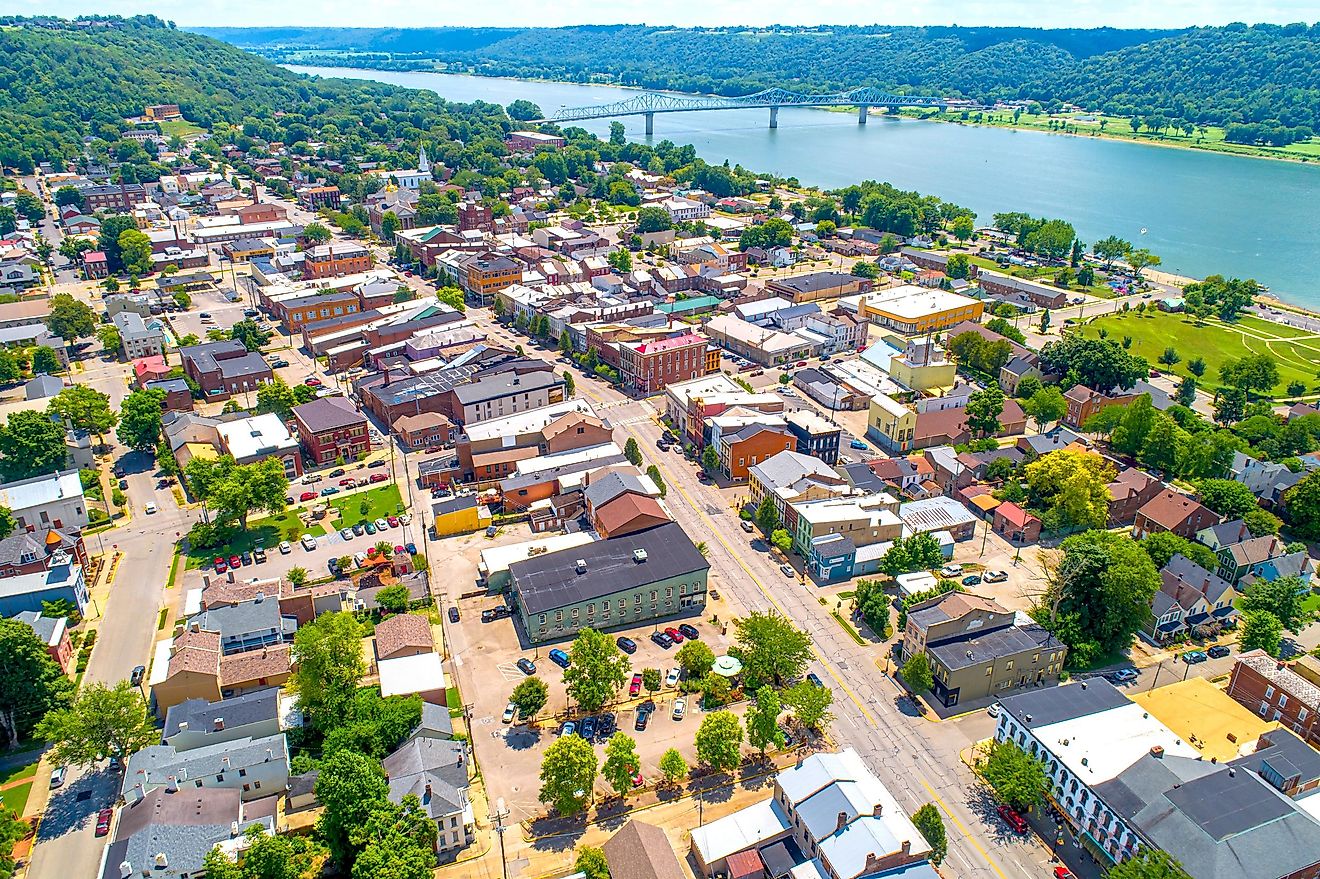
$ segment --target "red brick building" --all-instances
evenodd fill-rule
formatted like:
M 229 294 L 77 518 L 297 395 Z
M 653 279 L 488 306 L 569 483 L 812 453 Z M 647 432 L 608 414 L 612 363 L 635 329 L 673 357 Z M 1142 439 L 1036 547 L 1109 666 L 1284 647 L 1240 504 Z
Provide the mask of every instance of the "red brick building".
M 719 456 L 721 470 L 731 481 L 744 482 L 749 479 L 749 467 L 762 463 L 782 451 L 795 449 L 796 439 L 787 427 L 752 424 L 732 433 L 721 436 Z
M 458 231 L 469 231 L 474 230 L 491 231 L 494 227 L 493 211 L 481 202 L 466 202 L 458 208 Z
M 336 242 L 315 247 L 305 252 L 304 277 L 315 279 L 335 277 L 368 271 L 373 263 L 370 251 L 363 245 L 347 242 Z
M 1062 420 L 1063 424 L 1073 428 L 1079 428 L 1092 416 L 1108 406 L 1117 405 L 1126 405 L 1135 399 L 1134 395 L 1128 394 L 1110 396 L 1082 385 L 1076 385 L 1063 394 L 1067 405 L 1067 411 Z
M 1320 687 L 1291 669 L 1288 665 L 1269 656 L 1261 650 L 1253 650 L 1239 656 L 1231 674 L 1227 690 L 1228 695 L 1267 721 L 1278 721 L 1314 747 L 1320 748 Z
M 995 509 L 993 519 L 993 529 L 1007 539 L 1021 543 L 1033 543 L 1038 542 L 1042 528 L 1041 520 L 1013 502 L 1004 502 Z
M 370 440 L 366 418 L 346 398 L 333 396 L 318 399 L 294 408 L 293 415 L 300 440 L 309 458 L 319 465 L 328 464 L 337 460 L 351 461 L 359 455 L 370 451 Z
M 49 570 L 53 565 L 73 561 L 84 566 L 90 564 L 82 536 L 52 529 L 18 532 L 0 541 L 0 579 Z
M 297 191 L 299 203 L 309 210 L 315 211 L 324 208 L 338 209 L 341 202 L 341 193 L 338 187 L 334 185 L 326 185 L 322 186 L 308 186 Z
M 649 341 L 619 344 L 619 366 L 625 387 L 629 392 L 646 395 L 662 391 L 670 384 L 688 381 L 708 374 L 708 359 L 706 355 L 708 340 L 694 333 L 686 333 L 680 336 Z
M 223 401 L 233 395 L 256 390 L 262 384 L 272 381 L 273 374 L 267 361 L 257 352 L 249 352 L 241 342 L 230 340 L 204 343 L 179 349 L 185 375 L 196 383 L 202 391 L 202 400 Z
M 106 278 L 109 274 L 107 257 L 103 251 L 87 251 L 82 256 L 83 265 L 85 276 L 89 280 Z
M 453 423 L 444 414 L 429 412 L 401 416 L 392 423 L 392 430 L 403 445 L 410 449 L 432 449 L 452 445 L 455 439 L 456 432 Z
M 1133 529 L 1134 536 L 1140 539 L 1154 533 L 1171 532 L 1187 539 L 1193 539 L 1198 531 L 1219 523 L 1219 516 L 1191 497 L 1166 488 L 1145 504 L 1137 511 Z

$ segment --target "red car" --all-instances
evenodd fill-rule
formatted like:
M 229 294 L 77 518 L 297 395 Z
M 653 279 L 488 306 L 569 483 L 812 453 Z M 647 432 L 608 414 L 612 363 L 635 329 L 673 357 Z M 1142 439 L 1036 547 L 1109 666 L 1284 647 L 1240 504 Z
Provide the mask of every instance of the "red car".
M 369 481 L 372 483 L 377 483 L 387 481 L 389 475 L 381 473 L 371 474 Z
M 669 627 L 664 630 L 667 635 L 672 639 L 675 644 L 681 643 L 684 641 L 684 637 L 678 629 L 673 627 Z
M 356 484 L 356 480 L 352 477 L 346 477 L 338 480 L 338 485 L 345 487 L 354 487 Z
M 1053 875 L 1054 875 L 1055 879 L 1076 879 L 1075 875 L 1066 867 L 1061 865 L 1055 867 Z
M 95 830 L 95 835 L 99 837 L 107 835 L 109 832 L 114 810 L 106 808 L 98 812 Z
M 230 567 L 234 569 L 238 569 L 242 566 L 242 562 L 240 556 L 234 555 L 230 557 L 228 562 Z
M 399 527 L 399 521 L 396 516 L 388 516 L 387 521 L 390 527 Z
M 314 377 L 309 377 L 304 380 L 304 384 L 310 387 L 320 387 L 322 384 L 321 380 Z
M 1014 831 L 1019 834 L 1025 834 L 1028 829 L 1028 824 L 1021 814 L 1007 805 L 1002 805 L 997 808 L 997 813 L 1002 820 Z
M 639 695 L 642 686 L 643 676 L 639 673 L 635 673 L 632 678 L 629 689 L 629 693 L 630 697 L 635 697 Z
M 318 493 L 314 491 L 305 491 L 300 494 L 299 500 L 303 502 L 316 499 L 318 497 Z
M 216 573 L 223 573 L 227 568 L 227 563 L 225 559 L 221 557 L 215 557 L 214 562 Z

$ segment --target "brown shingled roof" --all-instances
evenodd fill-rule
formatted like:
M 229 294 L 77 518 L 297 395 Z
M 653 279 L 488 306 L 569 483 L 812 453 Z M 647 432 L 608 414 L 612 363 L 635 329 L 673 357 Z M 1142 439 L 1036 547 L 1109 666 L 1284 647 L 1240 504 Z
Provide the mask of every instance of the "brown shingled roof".
M 595 517 L 601 530 L 612 536 L 621 532 L 627 533 L 671 521 L 657 501 L 652 497 L 625 492 L 596 508 Z
M 1217 521 L 1217 517 L 1192 497 L 1167 489 L 1142 506 L 1139 513 L 1154 522 L 1171 531 L 1176 529 L 1184 522 L 1202 510 Z
M 216 632 L 188 629 L 173 640 L 171 656 L 168 665 L 168 675 L 172 676 L 181 672 L 216 673 L 220 656 L 220 634 Z
M 282 675 L 287 675 L 291 669 L 290 649 L 288 645 L 280 645 L 225 656 L 220 659 L 220 677 L 222 686 L 239 686 Z
M 603 845 L 611 876 L 622 877 L 629 879 L 684 879 L 685 874 L 664 831 L 660 827 L 633 820 Z
M 425 652 L 433 651 L 434 643 L 429 622 L 426 618 L 417 614 L 404 613 L 382 620 L 375 628 L 375 642 L 378 659 L 388 659 L 394 657 L 399 651 L 409 648 L 419 648 Z

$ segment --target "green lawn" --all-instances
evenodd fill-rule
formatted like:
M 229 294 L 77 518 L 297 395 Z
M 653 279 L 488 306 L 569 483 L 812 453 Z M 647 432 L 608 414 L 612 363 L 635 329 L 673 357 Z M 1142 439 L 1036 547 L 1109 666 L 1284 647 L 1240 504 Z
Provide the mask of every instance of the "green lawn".
M 0 785 L 19 780 L 33 777 L 37 771 L 39 760 L 35 759 L 32 763 L 0 770 Z
M 281 540 L 296 541 L 303 533 L 318 537 L 326 533 L 325 527 L 317 523 L 305 528 L 297 514 L 299 507 L 290 507 L 283 515 L 250 521 L 247 530 L 241 533 L 227 546 L 205 550 L 192 548 L 187 556 L 186 569 L 193 569 L 206 565 L 216 556 L 228 556 L 248 551 L 259 543 L 271 552 Z
M 32 787 L 31 781 L 5 790 L 0 791 L 0 798 L 5 809 L 11 810 L 16 814 L 21 815 L 25 806 Z
M 332 525 L 336 530 L 352 526 L 360 522 L 370 521 L 391 515 L 397 515 L 404 511 L 397 483 L 384 483 L 378 487 L 339 497 L 333 495 L 330 501 L 336 517 Z M 365 512 L 361 507 L 365 502 L 366 506 Z
M 168 138 L 177 135 L 182 138 L 192 135 L 204 133 L 204 129 L 184 119 L 161 120 L 158 124 L 163 135 Z
M 1317 366 L 1320 362 L 1320 338 L 1295 328 L 1284 327 L 1248 315 L 1229 325 L 1212 318 L 1198 326 L 1193 319 L 1181 314 L 1149 312 L 1143 315 L 1130 311 L 1103 316 L 1084 325 L 1081 330 L 1085 336 L 1096 337 L 1102 328 L 1107 330 L 1109 339 L 1121 342 L 1125 336 L 1132 336 L 1131 352 L 1145 357 L 1155 369 L 1170 371 L 1158 359 L 1167 347 L 1173 347 L 1182 359 L 1170 370 L 1181 376 L 1189 375 L 1186 362 L 1200 356 L 1208 367 L 1199 382 L 1205 389 L 1218 386 L 1218 369 L 1226 362 L 1249 353 L 1267 353 L 1278 363 L 1280 382 L 1273 390 L 1274 396 L 1283 396 L 1290 381 L 1301 381 L 1310 389 L 1315 383 Z

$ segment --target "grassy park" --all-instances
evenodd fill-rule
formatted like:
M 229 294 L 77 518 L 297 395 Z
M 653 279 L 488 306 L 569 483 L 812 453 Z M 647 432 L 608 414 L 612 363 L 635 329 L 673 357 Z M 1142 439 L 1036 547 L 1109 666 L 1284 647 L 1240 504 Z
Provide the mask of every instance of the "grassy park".
M 362 522 L 370 521 L 391 515 L 397 515 L 403 511 L 401 496 L 397 485 L 391 482 L 383 484 L 378 487 L 342 496 L 332 496 L 330 501 L 335 517 L 332 524 L 336 530 Z
M 1142 314 L 1130 311 L 1103 316 L 1089 322 L 1079 329 L 1087 337 L 1098 337 L 1103 328 L 1109 339 L 1120 342 L 1128 335 L 1132 338 L 1130 351 L 1146 358 L 1154 368 L 1184 376 L 1190 375 L 1187 363 L 1199 356 L 1206 364 L 1205 374 L 1198 380 L 1206 388 L 1217 386 L 1219 368 L 1227 361 L 1252 353 L 1265 353 L 1273 357 L 1278 365 L 1280 381 L 1273 390 L 1274 396 L 1283 396 L 1287 385 L 1294 381 L 1303 382 L 1309 390 L 1315 387 L 1320 356 L 1320 336 L 1298 328 L 1284 326 L 1251 316 L 1244 316 L 1231 324 L 1210 318 L 1201 323 L 1183 314 L 1148 311 Z M 1181 360 L 1170 368 L 1157 361 L 1169 346 L 1180 355 Z
M 268 550 L 274 550 L 281 540 L 295 541 L 305 534 L 320 536 L 327 533 L 322 525 L 314 523 L 306 528 L 298 516 L 301 507 L 291 506 L 281 516 L 267 517 L 250 521 L 246 531 L 242 531 L 226 546 L 205 550 L 194 548 L 188 552 L 186 569 L 193 569 L 207 565 L 217 556 L 227 557 L 251 550 L 259 543 Z

